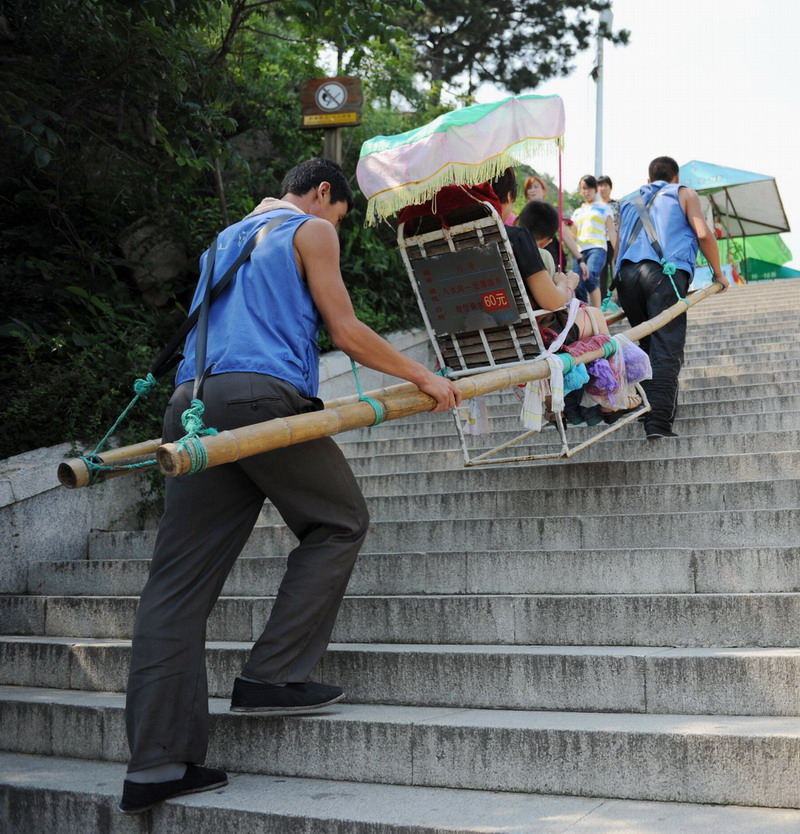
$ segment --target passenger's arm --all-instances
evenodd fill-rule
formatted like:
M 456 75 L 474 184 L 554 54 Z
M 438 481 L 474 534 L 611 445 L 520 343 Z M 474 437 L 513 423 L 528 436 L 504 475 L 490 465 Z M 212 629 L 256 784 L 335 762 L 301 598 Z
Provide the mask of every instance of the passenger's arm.
M 699 197 L 693 189 L 685 186 L 679 189 L 679 199 L 688 221 L 697 236 L 700 248 L 713 271 L 714 279 L 723 286 L 722 293 L 729 287 L 730 282 L 722 271 L 719 253 L 715 235 L 708 225 L 703 214 Z
M 448 380 L 434 373 L 398 351 L 356 317 L 349 295 L 342 279 L 339 262 L 339 241 L 335 228 L 325 220 L 314 218 L 303 223 L 295 234 L 294 243 L 299 266 L 305 277 L 314 302 L 321 315 L 335 346 L 361 364 L 378 371 L 391 374 L 410 381 L 422 391 L 435 399 L 437 404 L 433 411 L 443 411 L 458 405 L 461 400 L 460 390 Z
M 547 310 L 556 310 L 568 303 L 574 296 L 574 288 L 577 284 L 578 276 L 572 272 L 567 275 L 556 273 L 557 277 L 551 278 L 547 270 L 541 270 L 525 278 L 525 282 L 536 304 L 540 307 Z

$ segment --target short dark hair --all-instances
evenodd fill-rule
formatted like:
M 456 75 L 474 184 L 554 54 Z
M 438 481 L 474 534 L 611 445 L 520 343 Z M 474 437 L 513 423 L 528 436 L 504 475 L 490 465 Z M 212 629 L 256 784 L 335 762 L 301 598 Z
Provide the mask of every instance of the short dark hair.
M 588 187 L 596 190 L 598 185 L 597 181 L 593 175 L 587 174 L 580 178 L 579 183 L 585 183 Z
M 515 171 L 513 167 L 509 167 L 499 176 L 491 181 L 491 186 L 501 203 L 505 202 L 510 198 L 515 201 L 518 191 L 518 185 Z
M 679 174 L 680 169 L 678 163 L 672 158 L 667 156 L 663 156 L 654 159 L 650 162 L 648 170 L 648 176 L 651 181 L 663 181 L 670 182 L 673 178 Z
M 558 212 L 551 204 L 540 200 L 533 200 L 528 202 L 517 217 L 516 225 L 527 229 L 536 241 L 554 237 L 558 228 Z
M 613 183 L 610 177 L 606 175 L 601 175 L 603 176 L 598 177 L 596 181 L 598 185 L 603 184 L 607 184 L 611 188 L 613 188 Z
M 346 200 L 349 211 L 353 208 L 354 199 L 352 191 L 341 167 L 335 161 L 322 157 L 315 157 L 299 164 L 286 173 L 281 185 L 280 197 L 290 194 L 298 196 L 303 196 L 323 182 L 329 182 L 331 186 L 331 204 Z

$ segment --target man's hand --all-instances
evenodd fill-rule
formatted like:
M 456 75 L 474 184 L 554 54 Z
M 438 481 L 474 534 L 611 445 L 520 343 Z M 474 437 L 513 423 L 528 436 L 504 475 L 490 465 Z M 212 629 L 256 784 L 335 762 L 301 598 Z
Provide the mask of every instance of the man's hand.
M 589 272 L 587 264 L 585 262 L 581 261 L 579 265 L 581 272 L 581 276 L 584 280 L 588 280 L 589 276 Z
M 718 274 L 714 276 L 714 281 L 722 286 L 722 290 L 720 290 L 718 294 L 725 292 L 730 286 L 730 282 L 723 272 L 719 272 Z
M 417 387 L 423 392 L 436 399 L 437 403 L 436 407 L 432 409 L 433 413 L 447 411 L 461 404 L 462 397 L 460 389 L 449 380 L 442 376 L 429 372 L 424 379 L 417 383 Z

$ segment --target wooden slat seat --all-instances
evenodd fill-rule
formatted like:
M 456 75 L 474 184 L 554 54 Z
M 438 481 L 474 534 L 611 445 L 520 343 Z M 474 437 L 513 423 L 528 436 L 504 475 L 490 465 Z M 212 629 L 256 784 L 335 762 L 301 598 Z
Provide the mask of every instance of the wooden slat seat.
M 522 280 L 502 221 L 488 205 L 481 203 L 451 212 L 445 218 L 445 227 L 437 216 L 419 218 L 405 226 L 401 224 L 398 234 L 398 241 L 427 326 L 432 335 L 440 363 L 457 373 L 533 359 L 544 350 L 535 317 L 548 312 L 534 308 Z M 495 244 L 499 255 L 498 267 L 504 274 L 508 291 L 508 315 L 515 317 L 513 323 L 497 325 L 493 322 L 486 326 L 470 330 L 459 329 L 448 333 L 438 332 L 436 317 L 437 306 L 420 286 L 419 271 L 424 264 L 433 264 L 438 256 L 492 249 L 491 244 Z M 439 284 L 446 283 L 440 273 L 434 281 Z
M 488 203 L 476 203 L 440 217 L 426 216 L 398 225 L 398 244 L 438 361 L 454 377 L 537 359 L 545 350 L 537 320 L 550 315 L 550 311 L 535 308 L 523 282 L 502 220 Z M 524 440 L 533 432 L 527 431 L 510 441 L 472 457 L 458 412 L 455 419 L 466 465 L 567 457 L 636 418 L 650 409 L 644 391 L 637 386 L 643 401 L 642 408 L 605 427 L 592 437 L 570 450 L 561 414 L 555 416 L 561 444 L 559 452 L 501 458 L 495 456 L 505 449 Z

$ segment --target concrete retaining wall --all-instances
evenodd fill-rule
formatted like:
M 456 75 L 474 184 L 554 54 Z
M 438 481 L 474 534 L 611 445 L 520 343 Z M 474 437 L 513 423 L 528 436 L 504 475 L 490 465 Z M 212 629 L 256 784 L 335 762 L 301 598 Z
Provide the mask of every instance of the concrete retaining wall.
M 59 485 L 55 474 L 58 464 L 70 455 L 71 444 L 65 444 L 31 451 L 0 462 L 0 593 L 24 593 L 27 589 L 28 562 L 87 559 L 88 533 L 94 529 L 140 529 L 142 525 L 137 512 L 143 497 L 144 480 L 139 476 L 124 476 L 88 489 L 66 490 Z M 328 399 L 357 393 L 349 358 L 337 350 L 322 357 L 320 368 L 320 397 Z M 430 364 L 430 349 L 424 331 L 394 333 L 388 338 L 399 350 L 423 363 Z M 401 382 L 397 378 L 364 368 L 358 370 L 362 386 L 365 391 Z
M 88 533 L 92 528 L 127 529 L 136 524 L 137 506 L 141 500 L 142 479 L 135 477 L 118 478 L 89 489 L 67 490 L 59 485 L 56 476 L 57 465 L 69 455 L 71 445 L 66 443 L 25 453 L 0 462 L 0 592 L 11 593 L 24 592 L 27 588 L 27 562 L 87 559 Z
M 357 389 L 351 368 L 351 359 L 339 350 L 323 355 L 320 364 L 320 397 L 325 400 L 356 394 Z M 387 337 L 394 347 L 406 355 L 432 368 L 433 354 L 425 330 L 418 330 L 394 333 Z M 374 389 L 397 384 L 404 381 L 396 377 L 359 366 L 358 373 L 364 392 Z

